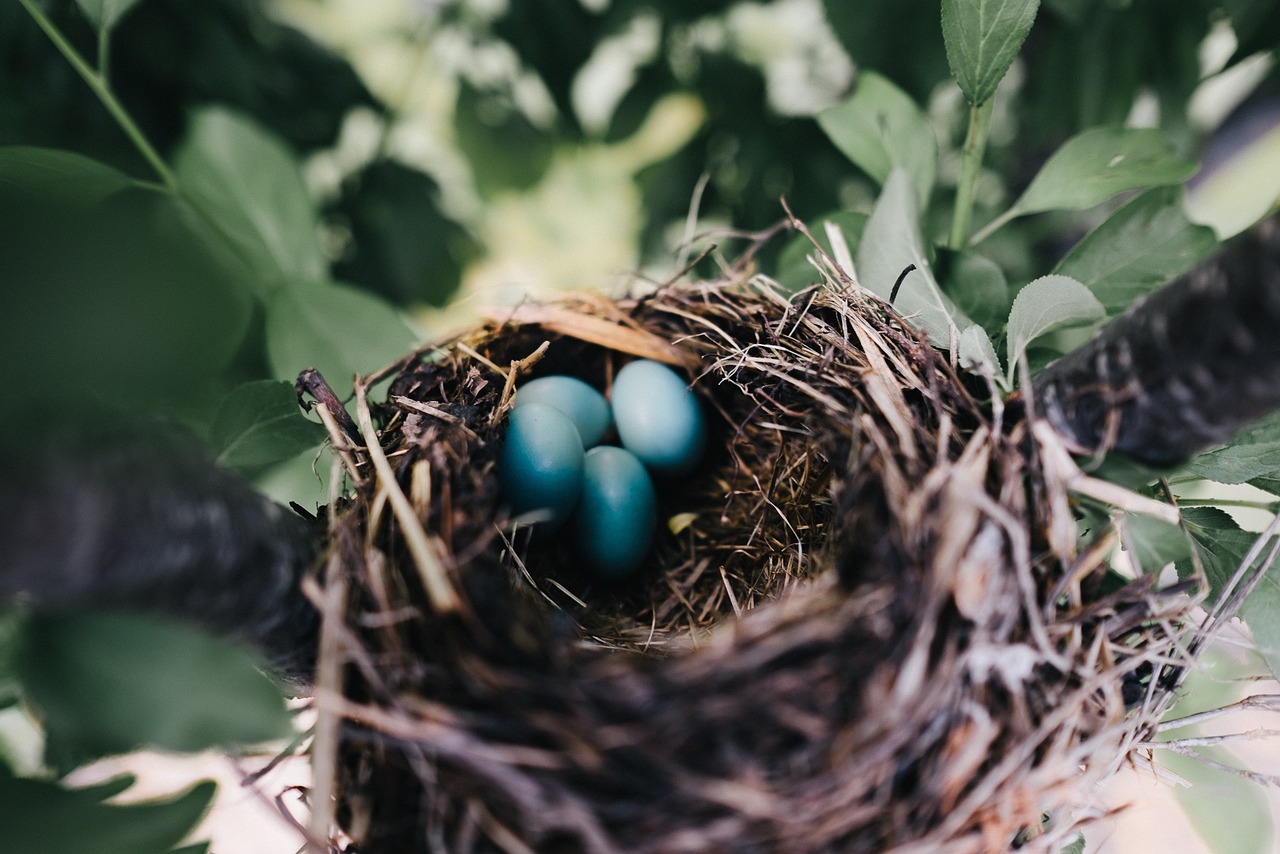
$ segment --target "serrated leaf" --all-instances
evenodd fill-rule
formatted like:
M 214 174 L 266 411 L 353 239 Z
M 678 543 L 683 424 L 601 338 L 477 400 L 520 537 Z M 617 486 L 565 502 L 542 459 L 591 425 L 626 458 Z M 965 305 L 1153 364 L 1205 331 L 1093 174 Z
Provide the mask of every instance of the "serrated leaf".
M 1189 462 L 1186 467 L 1193 473 L 1217 482 L 1227 484 L 1237 484 L 1265 478 L 1280 478 L 1280 412 L 1276 412 L 1243 429 L 1224 447 L 1200 455 Z
M 789 241 L 780 254 L 774 279 L 785 290 L 796 291 L 822 280 L 819 272 L 809 261 L 809 257 L 816 254 L 816 249 L 808 237 L 802 234 L 798 234 Z M 842 211 L 820 217 L 807 223 L 810 233 L 828 255 L 832 255 L 833 250 L 826 232 L 826 225 L 831 222 L 838 228 L 850 249 L 856 253 L 868 218 L 866 214 L 850 211 Z
M 991 98 L 1016 57 L 1034 22 L 1039 4 L 1038 0 L 942 0 L 942 27 L 947 57 L 953 76 L 971 104 L 980 106 Z
M 1175 156 L 1167 139 L 1160 130 L 1101 127 L 1085 131 L 1069 139 L 1049 158 L 1011 209 L 1012 216 L 1052 210 L 1074 210 L 1092 207 L 1118 193 L 1133 189 L 1181 183 L 1195 172 L 1195 165 Z
M 1028 345 L 1044 334 L 1053 330 L 1094 323 L 1105 318 L 1105 308 L 1084 285 L 1073 279 L 1058 275 L 1048 275 L 1035 280 L 1022 288 L 1015 298 L 1009 315 L 1007 337 L 1008 376 L 1011 383 L 1016 374 L 1017 365 Z
M 983 328 L 977 324 L 972 324 L 961 332 L 958 345 L 958 359 L 960 364 L 970 370 L 985 374 L 1003 386 L 1003 374 L 999 358 L 989 336 Z
M 149 617 L 101 613 L 93 614 L 31 614 L 25 622 L 18 664 L 22 683 L 46 730 L 46 762 L 65 771 L 91 758 L 127 752 L 145 746 L 191 753 L 213 747 L 229 748 L 281 738 L 291 733 L 290 717 L 279 690 L 260 670 L 258 662 L 243 646 L 184 625 Z
M 911 264 L 917 267 L 903 279 L 894 306 L 902 315 L 927 334 L 934 345 L 943 348 L 952 347 L 952 336 L 973 323 L 942 292 L 935 279 L 921 239 L 916 192 L 911 176 L 905 169 L 895 168 L 890 174 L 864 230 L 858 251 L 856 265 L 861 286 L 887 300 L 900 276 Z
M 0 148 L 0 192 L 16 194 L 20 198 L 34 198 L 51 205 L 92 205 L 119 191 L 135 184 L 129 176 L 90 158 L 71 152 L 47 148 L 7 146 Z
M 816 117 L 820 126 L 834 145 L 857 166 L 882 185 L 894 168 L 903 168 L 909 172 L 916 187 L 920 205 L 927 205 L 937 172 L 937 144 L 933 131 L 922 112 L 908 95 L 884 77 L 873 72 L 863 72 L 853 93 L 843 102 L 821 111 Z
M 340 284 L 287 278 L 267 302 L 266 313 L 268 354 L 274 375 L 279 379 L 291 381 L 305 368 L 314 367 L 338 390 L 358 374 L 368 373 L 384 366 L 407 354 L 416 342 L 416 336 L 388 303 L 369 293 Z
M 233 390 L 218 410 L 209 435 L 220 465 L 236 468 L 264 466 L 289 459 L 319 444 L 326 434 L 323 425 L 308 420 L 302 415 L 293 386 L 283 381 L 264 380 L 244 384 Z
M 222 107 L 207 107 L 193 114 L 188 132 L 175 157 L 174 168 L 184 196 L 208 216 L 263 281 L 283 276 L 321 277 L 327 268 L 316 212 L 294 155 L 282 141 L 246 117 Z
M 120 791 L 119 782 L 131 784 L 132 778 L 122 778 L 105 787 L 67 788 L 49 781 L 4 776 L 0 773 L 0 801 L 4 806 L 4 850 L 21 854 L 25 852 L 45 854 L 169 854 L 190 833 L 207 811 L 217 787 L 212 781 L 205 781 L 172 798 L 125 805 L 108 804 L 103 801 Z
M 1122 206 L 1072 248 L 1052 272 L 1077 279 L 1091 289 L 1111 314 L 1119 314 L 1136 299 L 1191 268 L 1210 255 L 1218 242 L 1212 229 L 1189 222 L 1183 209 L 1183 189 L 1177 185 L 1148 190 Z
M 139 2 L 139 0 L 76 0 L 76 3 L 95 28 L 102 30 L 112 30 L 120 18 Z

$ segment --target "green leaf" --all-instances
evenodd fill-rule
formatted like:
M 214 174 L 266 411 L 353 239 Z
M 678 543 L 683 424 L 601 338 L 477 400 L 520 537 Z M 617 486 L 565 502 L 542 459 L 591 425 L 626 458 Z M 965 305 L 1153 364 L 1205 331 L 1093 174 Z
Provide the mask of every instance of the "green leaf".
M 1243 429 L 1226 446 L 1200 455 L 1189 462 L 1186 467 L 1193 473 L 1219 483 L 1236 484 L 1248 482 L 1255 479 L 1280 478 L 1280 412 L 1276 412 Z
M 887 300 L 899 278 L 910 265 L 917 267 L 903 279 L 894 306 L 901 314 L 927 334 L 934 345 L 943 348 L 951 347 L 952 337 L 973 323 L 940 291 L 925 253 L 920 231 L 916 191 L 910 174 L 905 169 L 895 168 L 890 174 L 864 230 L 858 251 L 856 264 L 860 285 Z
M 357 375 L 372 372 L 407 354 L 416 342 L 416 337 L 393 308 L 382 300 L 366 292 L 338 284 L 287 278 L 267 302 L 266 313 L 268 353 L 274 375 L 280 379 L 292 381 L 300 371 L 313 366 L 337 389 Z
M 4 806 L 4 850 L 20 854 L 143 854 L 170 854 L 195 827 L 207 811 L 216 789 L 213 781 L 205 781 L 172 798 L 125 805 L 108 804 L 104 801 L 132 783 L 132 778 L 126 777 L 102 786 L 73 789 L 49 781 L 0 776 L 0 801 Z
M 820 274 L 809 261 L 809 257 L 816 254 L 816 249 L 808 236 L 798 234 L 789 241 L 780 254 L 774 279 L 787 291 L 796 291 L 821 280 Z M 828 223 L 833 224 L 839 229 L 851 251 L 857 251 L 868 218 L 866 214 L 850 211 L 842 211 L 820 217 L 807 223 L 811 234 L 826 253 L 831 256 L 833 249 L 825 230 Z
M 77 4 L 85 15 L 98 30 L 111 30 L 122 16 L 128 12 L 140 0 L 76 0 Z
M 1158 573 L 1170 563 L 1185 561 L 1190 554 L 1192 544 L 1180 526 L 1148 516 L 1128 513 L 1123 516 L 1123 547 L 1129 553 L 1136 570 L 1148 574 Z
M 213 747 L 227 748 L 285 737 L 291 733 L 290 717 L 279 691 L 245 647 L 177 623 L 130 615 L 99 613 L 95 614 L 33 614 L 26 620 L 18 663 L 24 687 L 46 730 L 46 761 L 65 771 L 92 758 L 126 752 L 144 746 L 189 753 Z
M 1092 207 L 1120 192 L 1140 188 L 1182 183 L 1196 171 L 1196 165 L 1175 157 L 1165 135 L 1160 130 L 1101 127 L 1085 131 L 1067 140 L 1047 161 L 1011 209 L 1009 215 L 1015 216 L 1051 210 L 1074 210 Z
M 1105 318 L 1105 309 L 1093 294 L 1081 283 L 1065 276 L 1049 275 L 1035 280 L 1022 288 L 1014 299 L 1008 322 L 1008 375 L 1011 381 L 1016 375 L 1016 368 L 1028 345 L 1047 332 L 1058 329 L 1094 323 Z
M 1039 4 L 1038 0 L 942 0 L 942 27 L 947 57 L 953 75 L 971 105 L 981 105 L 991 98 L 1016 57 L 1034 22 Z
M 944 292 L 956 302 L 957 306 L 977 323 L 988 329 L 999 329 L 1007 318 L 1011 303 L 1008 283 L 1002 268 L 988 258 L 971 251 L 956 253 L 946 250 L 940 253 L 938 268 L 945 271 L 941 277 Z
M 816 116 L 818 123 L 837 148 L 857 166 L 882 185 L 894 168 L 903 168 L 909 172 L 916 187 L 920 206 L 926 206 L 936 177 L 938 155 L 936 138 L 923 113 L 908 95 L 884 77 L 873 72 L 865 72 L 860 75 L 856 89 L 851 96 L 841 103 L 825 109 Z
M 210 438 L 220 464 L 235 468 L 257 467 L 284 461 L 318 445 L 326 435 L 323 425 L 308 420 L 302 415 L 293 386 L 287 382 L 264 380 L 244 384 L 233 390 L 217 412 L 211 429 Z
M 1064 846 L 1061 850 L 1060 854 L 1085 854 L 1086 842 L 1084 835 L 1077 834 L 1073 841 Z
M 222 233 L 263 280 L 286 276 L 321 277 L 327 268 L 316 213 L 295 158 L 284 143 L 246 117 L 223 107 L 207 107 L 193 114 L 187 136 L 176 154 L 174 168 L 185 196 L 217 224 Z
M 1210 586 L 1211 602 L 1219 598 L 1258 539 L 1258 534 L 1242 530 L 1231 516 L 1219 508 L 1199 507 L 1182 510 L 1183 520 L 1195 544 Z M 1239 615 L 1252 631 L 1260 653 L 1274 675 L 1280 676 L 1280 572 L 1273 564 L 1244 602 Z M 1186 576 L 1191 570 L 1186 561 L 1179 564 L 1179 574 Z M 1256 564 L 1267 556 L 1264 549 Z
M 134 185 L 134 181 L 126 175 L 93 159 L 67 151 L 45 148 L 10 146 L 0 148 L 0 194 L 14 193 L 18 198 L 35 199 L 48 206 L 71 204 L 86 206 L 96 204 L 114 193 Z
M 1002 368 L 997 354 L 988 334 L 979 324 L 972 324 L 960 334 L 957 354 L 960 364 L 968 369 L 984 373 L 1001 383 L 1002 377 Z
M 1175 796 L 1197 833 L 1211 851 L 1230 852 L 1234 854 L 1269 854 L 1275 850 L 1271 844 L 1274 832 L 1270 806 L 1262 785 L 1228 772 L 1207 766 L 1194 757 L 1178 755 L 1166 750 L 1159 751 L 1161 763 L 1190 784 L 1173 786 Z M 1231 752 L 1214 748 L 1200 748 L 1197 752 L 1211 759 L 1229 766 L 1241 767 L 1242 760 Z
M 1085 237 L 1059 262 L 1052 272 L 1077 279 L 1090 288 L 1111 314 L 1119 314 L 1137 298 L 1189 269 L 1207 257 L 1218 244 L 1212 229 L 1188 222 L 1183 207 L 1183 189 L 1177 185 L 1149 189 L 1125 204 Z

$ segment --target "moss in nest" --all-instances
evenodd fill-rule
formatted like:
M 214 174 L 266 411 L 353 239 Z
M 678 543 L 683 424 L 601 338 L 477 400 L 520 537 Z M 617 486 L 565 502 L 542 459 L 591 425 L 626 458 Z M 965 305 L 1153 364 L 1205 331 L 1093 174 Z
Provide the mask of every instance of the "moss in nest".
M 946 361 L 878 299 L 833 283 L 790 298 L 739 280 L 668 288 L 644 300 L 527 307 L 448 343 L 402 370 L 383 405 L 380 442 L 346 450 L 356 490 L 334 518 L 318 695 L 323 698 L 315 749 L 319 769 L 336 765 L 338 820 L 363 851 L 990 851 L 1018 844 L 1049 851 L 1080 818 L 1092 785 L 1125 758 L 1130 742 L 1154 722 L 1182 648 L 1187 601 L 1144 581 L 1095 597 L 1112 532 L 1079 549 L 1067 492 L 1071 459 L 1036 422 L 1003 423 L 1001 409 L 980 404 Z M 624 359 L 660 358 L 686 369 L 715 418 L 716 447 L 696 475 L 664 497 L 664 514 L 693 513 L 692 524 L 660 541 L 643 581 L 617 589 L 588 584 L 558 563 L 556 549 L 508 543 L 494 465 L 516 380 L 563 370 L 603 386 Z M 1131 682 L 1141 672 L 1150 688 L 1136 705 Z

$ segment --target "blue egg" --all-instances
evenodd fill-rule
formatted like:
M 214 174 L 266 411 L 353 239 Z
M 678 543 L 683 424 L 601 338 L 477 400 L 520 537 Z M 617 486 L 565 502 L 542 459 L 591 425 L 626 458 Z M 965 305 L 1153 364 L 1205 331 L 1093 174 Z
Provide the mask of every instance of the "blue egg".
M 685 379 L 665 365 L 651 360 L 638 360 L 623 366 L 614 380 L 611 405 L 618 434 L 623 445 L 657 474 L 678 474 L 689 470 L 697 463 L 705 443 L 705 426 L 699 403 Z
M 592 448 L 602 440 L 611 423 L 611 413 L 607 402 L 601 393 L 582 380 L 567 375 L 554 375 L 533 380 L 519 387 L 514 401 L 517 408 L 534 403 L 548 405 L 561 411 L 573 421 L 580 434 L 584 447 Z
M 530 404 L 512 410 L 500 459 L 500 477 L 505 496 L 514 515 L 537 514 L 544 530 L 554 530 L 568 518 L 578 501 L 582 485 L 584 454 L 582 440 L 572 421 L 558 409 L 541 404 Z
M 635 572 L 643 562 L 649 550 L 656 518 L 656 502 L 653 484 L 643 464 L 630 451 L 612 446 L 600 446 L 587 452 L 584 461 L 582 494 L 572 525 L 578 548 L 586 563 L 602 577 L 612 580 L 622 579 Z

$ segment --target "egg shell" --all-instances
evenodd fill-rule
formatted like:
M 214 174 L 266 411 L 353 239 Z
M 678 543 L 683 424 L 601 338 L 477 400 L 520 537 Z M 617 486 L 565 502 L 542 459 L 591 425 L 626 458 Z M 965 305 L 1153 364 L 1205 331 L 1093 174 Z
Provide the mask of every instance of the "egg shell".
M 584 450 L 580 435 L 570 418 L 557 409 L 543 404 L 530 404 L 512 410 L 499 462 L 501 482 L 505 497 L 515 517 L 536 512 L 542 517 L 539 527 L 547 531 L 557 529 L 571 514 L 579 498 L 583 477 Z
M 531 404 L 544 404 L 560 410 L 573 421 L 580 434 L 584 447 L 589 448 L 600 443 L 612 422 L 611 410 L 602 393 L 580 379 L 565 375 L 552 375 L 533 380 L 518 387 L 514 405 L 518 408 Z
M 624 366 L 615 377 L 611 398 L 611 407 L 621 443 L 655 473 L 667 475 L 686 472 L 696 464 L 704 448 L 706 428 L 698 399 L 690 389 L 686 380 L 669 367 L 651 360 L 636 360 Z
M 611 580 L 620 580 L 632 574 L 642 565 L 649 551 L 656 517 L 656 499 L 653 484 L 646 469 L 636 456 L 624 449 L 613 446 L 602 446 L 587 451 L 584 462 L 582 494 L 572 525 L 574 537 L 584 561 L 601 577 Z

